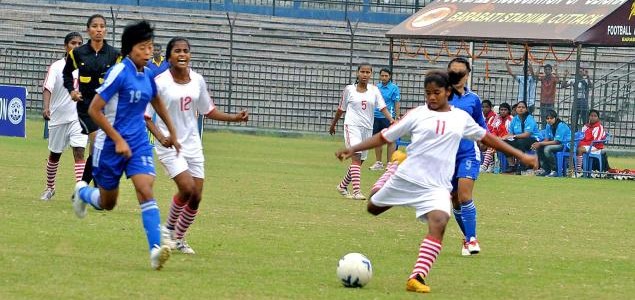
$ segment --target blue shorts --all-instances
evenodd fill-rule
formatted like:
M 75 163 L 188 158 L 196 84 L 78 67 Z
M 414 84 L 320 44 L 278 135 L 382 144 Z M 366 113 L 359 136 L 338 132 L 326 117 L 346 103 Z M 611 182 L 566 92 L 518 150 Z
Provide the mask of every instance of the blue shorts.
M 458 188 L 458 178 L 464 178 L 471 179 L 475 181 L 477 180 L 479 173 L 480 166 L 480 162 L 473 154 L 468 156 L 457 156 L 455 167 L 455 171 L 452 180 L 452 191 L 455 192 Z
M 386 118 L 379 118 L 375 117 L 374 120 L 373 126 L 373 130 L 372 134 L 374 135 L 380 132 L 384 129 L 389 127 L 390 125 L 390 123 L 388 119 Z
M 106 190 L 113 190 L 117 188 L 121 177 L 125 170 L 127 178 L 131 177 L 138 174 L 144 174 L 156 176 L 155 172 L 152 148 L 148 147 L 132 150 L 132 155 L 128 160 L 120 155 L 116 154 L 114 148 L 107 147 L 106 149 L 94 149 L 93 158 L 93 169 L 92 171 L 95 182 L 102 188 Z

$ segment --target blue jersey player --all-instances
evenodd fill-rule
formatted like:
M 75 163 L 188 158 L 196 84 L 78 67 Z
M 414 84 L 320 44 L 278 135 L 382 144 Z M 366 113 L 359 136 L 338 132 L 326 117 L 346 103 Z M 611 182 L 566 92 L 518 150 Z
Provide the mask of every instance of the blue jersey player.
M 152 149 L 146 133 L 144 114 L 149 101 L 167 126 L 170 134 L 168 144 L 178 149 L 179 145 L 171 119 L 157 94 L 157 89 L 150 70 L 145 67 L 152 54 L 153 29 L 148 22 L 142 21 L 127 26 L 123 31 L 121 52 L 124 59 L 109 70 L 102 86 L 97 89 L 96 94 L 88 110 L 89 115 L 100 128 L 94 146 L 93 175 L 99 189 L 88 187 L 86 182 L 81 181 L 76 184 L 73 199 L 73 207 L 78 218 L 85 218 L 88 203 L 98 210 L 112 210 L 117 202 L 119 181 L 124 171 L 134 184 L 141 209 L 142 221 L 150 248 L 151 267 L 159 271 L 170 256 L 170 248 L 165 245 L 161 246 L 160 221 L 159 208 L 153 196 L 152 187 L 155 175 Z
M 480 246 L 476 237 L 476 209 L 472 197 L 474 183 L 478 177 L 480 164 L 480 152 L 475 142 L 467 139 L 462 139 L 456 156 L 455 171 L 452 180 L 453 189 L 452 194 L 453 212 L 456 220 L 465 237 L 462 250 L 462 255 L 467 256 L 480 253 Z M 449 103 L 453 106 L 466 111 L 482 128 L 487 129 L 486 121 L 483 115 L 480 97 L 466 86 L 468 76 L 471 71 L 470 63 L 465 58 L 454 58 L 448 65 L 448 74 L 453 85 L 454 93 Z

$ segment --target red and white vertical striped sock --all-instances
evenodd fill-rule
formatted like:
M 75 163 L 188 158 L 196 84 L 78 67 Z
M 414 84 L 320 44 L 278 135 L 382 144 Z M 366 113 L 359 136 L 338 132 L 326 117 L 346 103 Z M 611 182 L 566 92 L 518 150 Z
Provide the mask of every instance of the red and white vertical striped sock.
M 75 178 L 76 182 L 81 181 L 85 166 L 85 161 L 83 160 L 81 161 L 79 161 L 75 162 L 74 166 L 74 170 Z
M 493 154 L 493 150 L 488 148 L 484 155 L 484 158 L 482 164 L 483 168 L 487 168 L 492 162 Z
M 47 159 L 46 171 L 47 177 L 47 188 L 52 189 L 56 188 L 55 187 L 56 175 L 59 163 L 60 162 L 51 162 L 51 161 Z
M 168 217 L 167 219 L 166 226 L 170 229 L 174 229 L 177 222 L 187 202 L 183 202 L 175 195 L 171 204 Z
M 351 182 L 353 187 L 353 194 L 357 194 L 361 192 L 360 190 L 361 178 L 361 165 L 351 164 L 350 169 L 351 178 Z
M 339 186 L 340 189 L 347 189 L 347 188 L 351 181 L 351 168 L 350 165 L 345 176 L 340 183 Z
M 579 173 L 583 172 L 582 171 L 583 160 L 583 156 L 576 156 L 576 171 Z
M 420 274 L 426 278 L 432 265 L 436 260 L 442 248 L 441 242 L 434 238 L 428 235 L 422 242 L 419 251 L 419 255 L 417 261 L 411 274 L 409 278 L 414 278 L 418 275 L 416 274 Z
M 398 163 L 393 162 L 389 162 L 386 167 L 386 170 L 382 175 L 375 183 L 372 187 L 371 189 L 371 193 L 375 193 L 383 187 L 383 186 L 388 180 L 396 171 L 398 167 Z
M 195 218 L 198 211 L 199 210 L 193 210 L 187 206 L 186 205 L 183 211 L 179 217 L 175 228 L 175 238 L 178 239 L 182 239 L 184 236 L 187 230 L 194 221 Z

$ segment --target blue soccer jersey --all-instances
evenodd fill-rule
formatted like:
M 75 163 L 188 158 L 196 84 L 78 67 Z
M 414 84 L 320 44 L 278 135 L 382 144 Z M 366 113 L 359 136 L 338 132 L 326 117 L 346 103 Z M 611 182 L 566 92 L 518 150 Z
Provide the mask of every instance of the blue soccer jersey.
M 570 142 L 571 138 L 571 131 L 569 127 L 566 123 L 562 122 L 559 122 L 556 128 L 555 135 L 553 133 L 553 127 L 549 124 L 548 123 L 545 129 L 546 135 L 545 139 L 546 138 L 550 140 L 559 141 L 561 144 L 566 145 Z
M 157 90 L 156 85 L 150 74 L 153 74 L 146 67 L 143 72 L 138 72 L 133 62 L 127 57 L 120 63 L 114 66 L 107 72 L 104 84 L 95 91 L 105 100 L 104 114 L 110 123 L 126 141 L 132 151 L 139 148 L 148 147 L 149 143 L 146 131 L 144 115 L 147 105 L 157 95 Z M 101 129 L 97 135 L 95 147 L 101 149 L 112 147 L 114 148 L 114 142 Z
M 449 103 L 453 106 L 466 111 L 474 120 L 478 124 L 483 128 L 487 130 L 486 122 L 483 114 L 481 100 L 479 96 L 466 87 L 463 95 L 453 94 L 453 96 Z M 457 153 L 457 157 L 473 156 L 476 157 L 477 153 L 474 141 L 462 139 Z

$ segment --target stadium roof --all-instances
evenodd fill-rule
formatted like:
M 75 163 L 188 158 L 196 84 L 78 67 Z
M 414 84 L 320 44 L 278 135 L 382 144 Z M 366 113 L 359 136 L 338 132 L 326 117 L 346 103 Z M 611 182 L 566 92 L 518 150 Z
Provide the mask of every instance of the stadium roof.
M 393 38 L 428 39 L 456 41 L 492 41 L 528 44 L 551 44 L 568 45 L 575 44 L 601 46 L 635 46 L 635 0 L 437 0 L 419 11 L 389 31 L 385 36 Z

